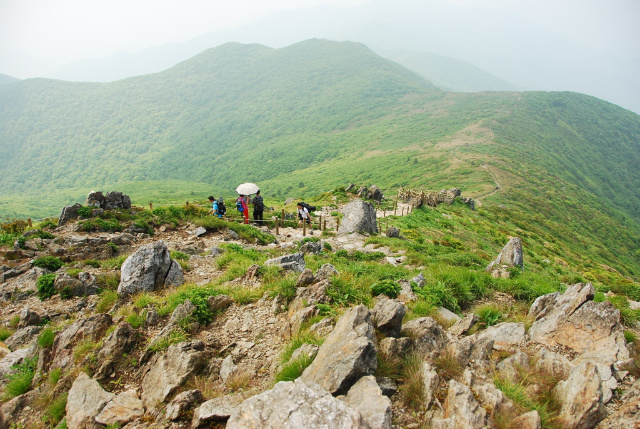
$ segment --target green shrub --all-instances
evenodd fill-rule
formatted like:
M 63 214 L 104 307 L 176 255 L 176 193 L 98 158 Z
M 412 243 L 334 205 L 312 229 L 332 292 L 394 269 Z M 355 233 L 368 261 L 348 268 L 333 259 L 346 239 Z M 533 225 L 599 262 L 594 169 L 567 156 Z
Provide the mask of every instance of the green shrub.
M 275 375 L 276 382 L 285 381 L 293 381 L 302 375 L 305 369 L 312 363 L 315 358 L 307 354 L 302 354 L 299 358 L 290 361 L 283 365 L 281 370 Z
M 120 256 L 106 260 L 101 262 L 101 268 L 107 270 L 119 270 L 126 259 L 127 259 L 128 255 L 120 255 Z
M 49 373 L 47 381 L 48 383 L 51 387 L 55 387 L 62 376 L 62 368 L 58 367 L 53 369 L 49 372 Z
M 100 261 L 90 259 L 84 261 L 84 264 L 90 266 L 94 268 L 100 268 L 101 264 Z
M 179 261 L 188 261 L 190 258 L 190 256 L 182 252 L 175 250 L 171 250 L 170 253 L 170 258 Z
M 87 219 L 91 217 L 92 217 L 93 207 L 85 206 L 81 206 L 83 207 L 79 207 L 77 213 L 80 218 Z
M 0 326 L 0 342 L 2 342 L 4 341 L 13 334 L 14 331 L 11 329 L 5 326 Z
M 160 351 L 165 350 L 172 345 L 180 343 L 185 341 L 188 339 L 188 335 L 180 329 L 174 329 L 167 335 L 163 337 L 157 341 L 149 345 L 149 350 L 154 353 Z
M 37 294 L 39 298 L 43 301 L 51 297 L 57 293 L 54 286 L 56 275 L 54 272 L 49 274 L 45 274 L 41 276 L 36 280 Z
M 494 325 L 503 320 L 504 317 L 500 310 L 493 304 L 488 304 L 480 307 L 473 312 L 478 316 L 480 325 L 485 328 Z
M 389 280 L 383 280 L 373 284 L 370 288 L 372 295 L 377 296 L 383 294 L 390 298 L 395 299 L 398 295 L 401 289 L 401 285 L 395 281 Z
M 51 256 L 41 257 L 37 258 L 33 261 L 33 265 L 51 271 L 57 271 L 63 264 L 59 258 Z
M 37 343 L 40 347 L 44 348 L 48 348 L 52 346 L 56 335 L 56 331 L 50 327 L 45 327 L 40 333 L 37 339 Z
M 23 363 L 12 367 L 13 371 L 7 377 L 9 380 L 5 387 L 4 399 L 8 400 L 21 395 L 30 390 L 37 363 L 37 358 L 25 359 Z
M 68 393 L 63 393 L 53 400 L 49 405 L 43 415 L 43 421 L 51 427 L 55 427 L 64 417 L 66 413 L 66 408 Z
M 145 310 L 140 313 L 133 312 L 126 317 L 125 320 L 128 323 L 135 329 L 137 329 L 145 323 L 147 315 L 147 311 Z
M 110 289 L 103 289 L 100 294 L 99 300 L 96 306 L 96 311 L 99 313 L 105 313 L 109 311 L 115 304 L 118 300 L 119 296 L 116 290 Z

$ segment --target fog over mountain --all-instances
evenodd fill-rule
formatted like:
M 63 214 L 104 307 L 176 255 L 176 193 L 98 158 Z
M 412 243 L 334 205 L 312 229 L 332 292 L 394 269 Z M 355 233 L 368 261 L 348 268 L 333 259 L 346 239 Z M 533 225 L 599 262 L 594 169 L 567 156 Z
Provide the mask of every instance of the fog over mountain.
M 523 16 L 506 10 L 475 8 L 471 14 L 470 9 L 438 1 L 424 2 L 379 0 L 359 6 L 343 9 L 327 5 L 281 13 L 234 30 L 208 33 L 188 41 L 150 48 L 134 54 L 121 53 L 104 59 L 76 61 L 60 68 L 46 77 L 77 81 L 111 81 L 130 76 L 161 71 L 206 49 L 226 42 L 259 43 L 273 47 L 280 47 L 311 38 L 321 38 L 362 42 L 375 51 L 416 71 L 443 88 L 461 91 L 524 89 L 528 90 L 573 91 L 592 95 L 640 113 L 640 58 L 626 59 L 612 52 L 600 52 L 575 43 L 540 26 L 536 26 Z M 463 73 L 456 85 L 438 80 L 438 76 L 451 76 L 451 72 L 442 72 L 443 63 L 448 63 L 444 70 L 477 68 L 469 75 Z M 434 64 L 434 59 L 425 67 L 425 55 L 439 55 L 439 65 Z

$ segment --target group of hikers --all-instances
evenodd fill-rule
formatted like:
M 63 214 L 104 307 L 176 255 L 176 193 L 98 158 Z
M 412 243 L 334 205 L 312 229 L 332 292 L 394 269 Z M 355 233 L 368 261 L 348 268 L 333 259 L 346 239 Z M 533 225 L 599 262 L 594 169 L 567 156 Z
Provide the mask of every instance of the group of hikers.
M 265 206 L 263 198 L 260 194 L 260 190 L 258 190 L 253 198 L 248 195 L 240 195 L 236 200 L 236 209 L 243 217 L 245 224 L 249 224 L 249 204 L 253 204 L 253 218 L 255 223 L 260 225 L 264 222 L 263 215 Z M 298 227 L 304 222 L 311 225 L 311 219 L 310 210 L 314 210 L 317 208 L 300 201 L 297 206 Z M 212 209 L 208 212 L 221 219 L 226 213 L 226 206 L 222 197 L 216 200 L 213 196 L 209 196 L 208 199 L 212 205 Z

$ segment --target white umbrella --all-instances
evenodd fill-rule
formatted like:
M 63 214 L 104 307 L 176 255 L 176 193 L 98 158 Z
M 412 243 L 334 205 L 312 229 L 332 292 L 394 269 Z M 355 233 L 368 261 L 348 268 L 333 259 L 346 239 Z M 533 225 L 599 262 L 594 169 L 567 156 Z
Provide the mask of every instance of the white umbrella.
M 256 184 L 252 183 L 243 183 L 236 188 L 237 193 L 241 195 L 248 195 L 255 194 L 258 190 L 259 192 L 259 188 Z

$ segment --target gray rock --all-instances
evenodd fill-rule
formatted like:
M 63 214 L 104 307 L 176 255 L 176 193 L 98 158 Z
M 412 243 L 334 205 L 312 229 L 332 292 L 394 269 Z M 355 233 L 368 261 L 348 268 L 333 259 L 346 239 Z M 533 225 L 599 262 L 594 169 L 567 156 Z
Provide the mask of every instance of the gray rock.
M 98 361 L 117 358 L 134 350 L 135 346 L 137 345 L 139 332 L 128 323 L 126 321 L 122 321 L 116 326 L 115 330 L 108 335 L 98 353 Z
M 165 410 L 165 419 L 173 421 L 183 418 L 186 413 L 204 401 L 204 398 L 202 394 L 199 390 L 189 390 L 178 394 L 167 406 Z
M 286 270 L 290 270 L 296 272 L 303 273 L 305 266 L 304 253 L 293 253 L 295 254 L 285 255 L 277 258 L 273 258 L 268 260 L 263 264 L 268 265 L 277 265 Z
M 95 418 L 96 422 L 106 425 L 118 425 L 122 426 L 144 415 L 144 411 L 143 404 L 138 395 L 136 389 L 130 389 L 119 394 L 109 401 Z
M 380 332 L 389 337 L 399 337 L 403 319 L 406 312 L 406 306 L 399 300 L 390 299 L 383 295 L 379 295 L 376 300 L 376 303 L 372 312 L 372 317 L 374 325 Z
M 450 354 L 457 360 L 462 367 L 466 367 L 469 363 L 471 361 L 478 363 L 489 360 L 492 354 L 494 345 L 494 341 L 489 338 L 480 338 L 476 335 L 471 335 L 473 336 L 463 337 L 456 341 L 450 342 L 445 351 Z
M 477 334 L 478 339 L 491 339 L 494 343 L 493 347 L 497 350 L 507 350 L 521 345 L 526 342 L 527 338 L 524 322 L 514 323 L 503 322 L 492 326 L 482 331 Z
M 207 424 L 211 422 L 223 422 L 228 420 L 231 415 L 241 402 L 237 397 L 229 395 L 212 399 L 201 404 L 194 412 L 191 424 L 191 428 L 208 427 Z
M 177 326 L 186 321 L 192 319 L 193 314 L 197 309 L 195 305 L 188 299 L 182 303 L 177 306 L 174 310 L 170 318 L 169 323 L 171 325 Z
M 40 324 L 41 318 L 39 314 L 32 310 L 28 307 L 24 307 L 19 314 L 20 320 L 19 318 L 18 328 L 23 328 L 27 326 L 34 326 Z
M 200 237 L 206 234 L 207 233 L 207 229 L 201 226 L 202 227 L 197 228 L 194 234 L 196 237 Z
M 398 338 L 388 337 L 381 340 L 378 345 L 380 354 L 387 357 L 395 357 L 400 358 L 407 354 L 412 346 L 413 342 L 410 338 L 406 337 Z
M 478 399 L 485 409 L 493 415 L 497 414 L 508 415 L 513 413 L 517 408 L 514 402 L 505 396 L 502 391 L 497 388 L 492 382 L 482 382 L 474 381 L 472 384 L 472 389 Z
M 531 307 L 529 315 L 536 318 L 529 331 L 530 341 L 542 344 L 546 347 L 562 346 L 570 349 L 579 355 L 574 361 L 574 365 L 584 360 L 596 362 L 599 367 L 598 374 L 603 378 L 606 402 L 611 396 L 611 391 L 617 387 L 617 381 L 611 375 L 611 370 L 615 363 L 629 359 L 629 354 L 624 337 L 624 330 L 620 320 L 620 312 L 608 301 L 597 303 L 592 301 L 595 292 L 591 283 L 573 285 L 563 294 L 552 294 L 538 298 Z
M 376 350 L 373 340 L 373 328 L 369 311 L 365 306 L 359 305 L 346 311 L 339 320 L 334 329 L 325 340 L 318 353 L 317 357 L 311 365 L 305 369 L 300 379 L 306 383 L 314 383 L 333 394 L 345 394 L 353 384 L 363 376 L 374 374 L 377 364 Z
M 411 279 L 410 278 L 410 282 L 414 282 L 418 285 L 416 286 L 421 289 L 424 288 L 426 280 L 422 272 Z
M 83 272 L 80 272 L 77 277 L 72 277 L 65 273 L 58 274 L 55 279 L 54 288 L 60 293 L 67 291 L 73 296 L 88 296 L 97 294 L 99 290 L 99 285 L 97 284 L 96 277 L 89 273 Z
M 309 306 L 295 312 L 290 318 L 288 325 L 288 331 L 285 336 L 290 338 L 298 334 L 303 323 L 309 320 L 317 314 L 317 308 L 314 306 Z
M 220 377 L 225 383 L 231 375 L 238 369 L 234 362 L 232 355 L 228 355 L 222 362 L 220 370 Z
M 167 284 L 178 284 L 180 275 L 177 273 L 182 271 L 179 265 L 171 259 L 165 242 L 161 240 L 154 243 L 142 246 L 135 252 L 126 259 L 121 268 L 121 280 L 118 289 L 118 293 L 122 295 L 131 295 L 136 293 L 145 291 L 150 292 L 161 288 Z
M 449 342 L 449 340 L 445 332 L 439 324 L 433 319 L 429 317 L 423 317 L 421 318 L 415 319 L 403 325 L 403 330 L 411 334 L 417 351 L 426 355 L 430 355 L 445 348 Z
M 319 282 L 324 280 L 328 280 L 334 275 L 340 274 L 338 272 L 332 264 L 328 264 L 323 264 L 321 268 L 317 270 L 317 271 L 315 275 L 315 280 Z
M 380 388 L 383 395 L 390 397 L 398 391 L 398 386 L 394 379 L 390 377 L 376 377 L 376 381 Z
M 303 271 L 300 275 L 296 283 L 296 287 L 302 287 L 310 285 L 315 281 L 315 278 L 311 269 L 306 268 Z
M 292 382 L 279 382 L 273 388 L 246 400 L 232 413 L 226 425 L 226 429 L 290 429 L 313 428 L 369 429 L 362 421 L 360 414 L 338 399 L 314 384 L 308 385 L 298 379 Z
M 300 252 L 304 253 L 305 254 L 309 253 L 314 254 L 318 254 L 322 253 L 323 247 L 322 243 L 320 242 L 305 242 L 300 248 Z
M 543 347 L 533 356 L 534 369 L 565 380 L 568 376 L 570 371 L 573 366 L 569 360 L 561 354 L 555 353 Z
M 400 230 L 396 227 L 389 227 L 387 231 L 386 232 L 386 236 L 390 238 L 399 238 L 400 236 Z
M 89 340 L 96 341 L 104 336 L 105 332 L 112 324 L 112 319 L 110 315 L 101 313 L 84 319 L 80 319 L 67 326 L 56 335 L 52 348 L 53 352 L 53 359 L 51 365 L 51 370 L 58 367 L 64 368 L 73 363 L 73 349 L 81 340 Z
M 213 247 L 212 249 L 211 247 L 209 254 L 215 257 L 220 255 L 225 252 L 225 250 L 219 247 Z
M 22 363 L 24 359 L 29 357 L 31 353 L 29 349 L 25 348 L 13 351 L 0 360 L 0 377 L 3 377 L 14 372 L 13 366 Z
M 360 379 L 349 391 L 343 400 L 349 406 L 360 413 L 363 421 L 369 428 L 391 429 L 392 412 L 390 399 L 382 394 L 382 392 L 376 381 L 375 376 L 365 376 Z
M 538 411 L 534 410 L 523 414 L 519 416 L 513 420 L 513 426 L 522 429 L 541 429 L 541 420 Z
M 200 341 L 192 341 L 171 345 L 164 354 L 156 354 L 147 365 L 141 386 L 143 391 L 142 399 L 146 409 L 154 409 L 167 400 L 170 396 L 174 394 L 185 381 L 200 371 L 205 365 L 204 343 Z
M 184 282 L 184 273 L 179 263 L 175 260 L 171 260 L 171 263 L 169 271 L 166 276 L 164 282 L 164 286 L 181 286 Z
M 102 410 L 115 396 L 113 393 L 106 392 L 96 381 L 92 379 L 85 373 L 81 372 L 75 380 L 69 392 L 66 407 L 66 420 L 68 429 L 80 429 L 98 427 L 94 419 Z
M 436 310 L 441 320 L 444 321 L 447 326 L 452 325 L 453 325 L 461 320 L 462 318 L 456 314 L 449 310 L 443 307 L 437 307 Z
M 430 363 L 426 362 L 422 362 L 422 374 L 423 396 L 424 405 L 425 409 L 429 408 L 433 402 L 436 396 L 438 385 L 439 387 L 440 379 L 434 367 Z
M 343 209 L 343 218 L 340 224 L 338 231 L 339 234 L 361 233 L 376 233 L 378 232 L 375 207 L 369 202 L 357 199 L 347 204 Z
M 519 351 L 513 355 L 502 360 L 496 366 L 497 371 L 503 379 L 511 380 L 513 382 L 517 382 L 519 379 L 519 374 L 528 373 L 530 369 L 530 360 L 528 355 Z
M 604 404 L 602 380 L 596 364 L 589 361 L 583 361 L 572 369 L 567 380 L 559 382 L 554 389 L 554 393 L 561 404 L 561 408 L 556 421 L 564 428 L 571 429 L 592 428 L 607 415 Z
M 208 299 L 208 304 L 210 309 L 215 312 L 215 311 L 222 310 L 227 308 L 233 304 L 233 299 L 227 295 L 222 294 L 220 295 L 210 296 Z
M 477 429 L 481 429 L 485 426 L 486 412 L 474 397 L 470 389 L 466 386 L 453 380 L 450 380 L 448 394 L 444 406 L 444 419 L 434 419 L 432 422 L 432 428 L 437 429 L 454 428 Z
M 457 322 L 447 330 L 457 336 L 462 335 L 468 331 L 478 322 L 479 318 L 476 314 L 471 313 L 466 316 Z
M 40 326 L 27 326 L 12 332 L 14 333 L 3 342 L 11 350 L 16 350 L 20 348 L 25 347 L 34 342 L 40 332 L 43 328 Z
M 312 332 L 321 337 L 328 335 L 334 328 L 334 322 L 332 318 L 327 317 L 314 324 L 309 327 L 309 332 Z
M 319 350 L 319 346 L 312 344 L 304 343 L 298 348 L 293 352 L 289 361 L 294 361 L 301 358 L 305 356 L 312 359 L 316 357 Z
M 70 206 L 66 206 L 63 208 L 58 221 L 58 227 L 63 225 L 73 219 L 78 219 L 78 211 L 82 206 L 81 204 L 77 203 Z
M 512 237 L 499 254 L 495 260 L 490 263 L 486 269 L 487 272 L 491 272 L 494 268 L 503 265 L 510 267 L 518 267 L 522 270 L 524 268 L 523 263 L 523 257 L 522 242 L 519 237 Z
M 401 279 L 397 281 L 401 287 L 400 293 L 398 295 L 397 299 L 405 303 L 412 302 L 417 300 L 417 295 L 413 292 L 412 287 L 410 281 L 405 279 Z

